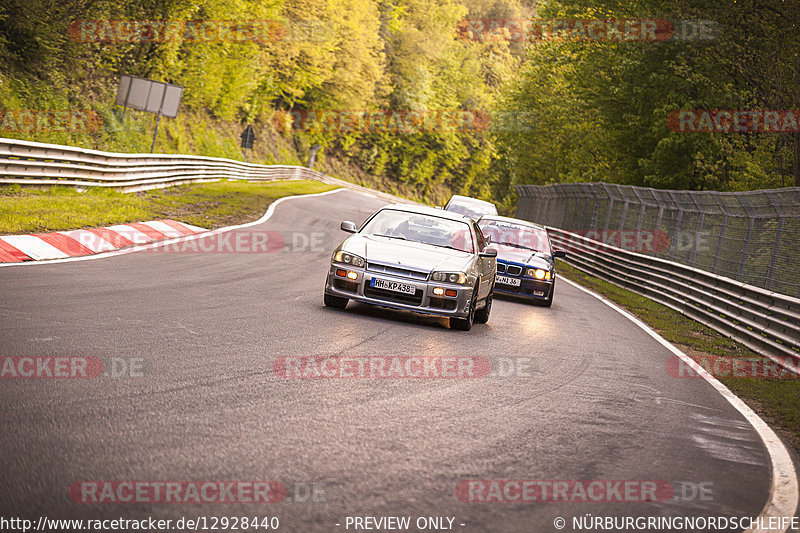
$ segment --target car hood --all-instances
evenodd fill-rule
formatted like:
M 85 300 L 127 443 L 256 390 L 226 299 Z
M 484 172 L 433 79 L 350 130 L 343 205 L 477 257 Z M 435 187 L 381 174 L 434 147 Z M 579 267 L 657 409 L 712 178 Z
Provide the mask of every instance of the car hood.
M 552 261 L 551 256 L 543 252 L 536 252 L 511 246 L 492 244 L 498 251 L 498 260 L 528 265 L 535 268 L 552 269 Z
M 343 251 L 361 256 L 369 262 L 374 262 L 400 266 L 411 269 L 430 272 L 434 270 L 449 271 L 463 271 L 467 268 L 474 257 L 471 253 L 419 243 L 369 235 L 356 234 L 344 241 L 341 246 Z

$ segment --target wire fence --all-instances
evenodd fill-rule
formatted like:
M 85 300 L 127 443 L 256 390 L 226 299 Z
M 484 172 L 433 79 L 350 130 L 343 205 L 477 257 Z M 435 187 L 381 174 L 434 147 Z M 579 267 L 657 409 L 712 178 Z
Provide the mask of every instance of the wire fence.
M 516 217 L 566 230 L 625 249 L 677 262 L 768 290 L 800 298 L 800 187 L 744 192 L 684 191 L 664 190 L 604 183 L 578 183 L 543 186 L 529 185 L 516 186 L 519 196 Z

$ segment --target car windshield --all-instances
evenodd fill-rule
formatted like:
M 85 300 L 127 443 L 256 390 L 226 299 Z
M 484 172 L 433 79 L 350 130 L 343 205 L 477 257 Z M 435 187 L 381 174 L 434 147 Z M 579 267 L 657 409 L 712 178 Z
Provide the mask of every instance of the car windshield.
M 545 230 L 507 222 L 488 219 L 484 219 L 478 223 L 484 236 L 491 236 L 493 243 L 523 249 L 547 253 L 551 253 L 548 236 Z
M 359 233 L 423 243 L 436 246 L 450 248 L 474 254 L 470 229 L 467 223 L 434 216 L 389 209 L 380 210 L 362 229 Z

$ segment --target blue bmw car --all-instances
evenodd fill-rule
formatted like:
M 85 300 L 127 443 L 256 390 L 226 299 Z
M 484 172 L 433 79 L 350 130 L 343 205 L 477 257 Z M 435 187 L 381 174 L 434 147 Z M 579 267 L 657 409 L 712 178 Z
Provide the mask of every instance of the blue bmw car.
M 484 236 L 491 237 L 491 243 L 497 250 L 497 271 L 494 289 L 496 293 L 520 296 L 540 305 L 548 307 L 552 305 L 556 278 L 555 265 L 555 257 L 566 257 L 566 252 L 561 250 L 553 250 L 546 228 L 534 223 L 507 217 L 485 215 L 477 222 Z

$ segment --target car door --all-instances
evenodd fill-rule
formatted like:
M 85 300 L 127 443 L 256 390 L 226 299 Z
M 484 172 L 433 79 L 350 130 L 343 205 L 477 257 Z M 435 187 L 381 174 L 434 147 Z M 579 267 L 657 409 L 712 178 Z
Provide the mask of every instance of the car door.
M 480 277 L 479 289 L 477 298 L 482 299 L 486 298 L 492 289 L 496 272 L 496 259 L 492 257 L 482 257 L 478 256 L 478 269 Z M 479 226 L 474 221 L 472 225 L 476 241 L 478 254 L 482 252 L 488 247 L 486 240 Z

